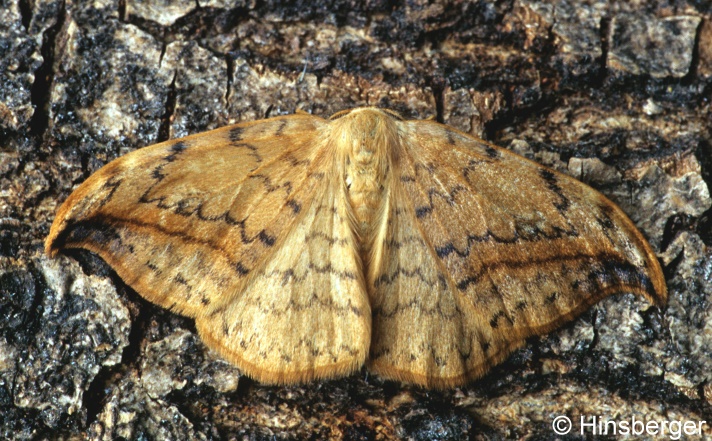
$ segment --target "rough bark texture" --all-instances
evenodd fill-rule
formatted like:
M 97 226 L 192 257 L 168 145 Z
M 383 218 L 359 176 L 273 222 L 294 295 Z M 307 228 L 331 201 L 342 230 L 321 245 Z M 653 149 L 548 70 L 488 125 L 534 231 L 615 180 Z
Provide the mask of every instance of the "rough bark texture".
M 575 421 L 569 439 L 595 438 L 590 429 L 580 433 L 579 419 L 708 421 L 700 437 L 712 438 L 712 221 L 708 186 L 712 181 L 711 116 L 709 94 L 712 84 L 712 3 L 706 0 L 629 2 L 597 0 L 414 1 L 103 0 L 0 0 L 0 438 L 5 439 L 540 439 L 558 439 L 551 422 L 562 414 Z M 630 295 L 609 298 L 565 328 L 533 341 L 481 380 L 451 392 L 431 392 L 365 375 L 296 387 L 267 387 L 249 380 L 200 344 L 192 322 L 150 305 L 125 286 L 99 258 L 81 251 L 51 261 L 42 255 L 42 244 L 56 209 L 76 185 L 112 158 L 145 145 L 235 122 L 303 110 L 326 116 L 341 109 L 366 105 L 388 107 L 414 118 L 433 117 L 586 181 L 621 205 L 650 241 L 664 265 L 670 293 L 669 307 L 663 312 Z

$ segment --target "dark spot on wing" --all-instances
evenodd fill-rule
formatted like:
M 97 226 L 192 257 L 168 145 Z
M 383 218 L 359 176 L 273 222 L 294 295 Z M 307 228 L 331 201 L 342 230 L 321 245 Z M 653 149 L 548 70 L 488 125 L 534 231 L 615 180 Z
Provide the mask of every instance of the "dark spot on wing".
M 229 138 L 231 142 L 238 142 L 242 140 L 244 129 L 243 127 L 235 127 L 229 130 Z

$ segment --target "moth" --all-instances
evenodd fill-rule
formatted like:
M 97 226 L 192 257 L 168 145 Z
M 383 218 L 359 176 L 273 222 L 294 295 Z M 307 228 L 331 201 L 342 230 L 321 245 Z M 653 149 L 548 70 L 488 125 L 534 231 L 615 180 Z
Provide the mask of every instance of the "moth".
M 613 293 L 634 293 L 661 307 L 667 302 L 666 284 L 659 262 L 643 236 L 616 205 L 584 183 L 432 120 L 406 120 L 392 110 L 360 108 L 337 113 L 326 119 L 304 113 L 243 123 L 139 149 L 109 163 L 82 183 L 60 207 L 45 244 L 50 256 L 65 248 L 83 248 L 99 254 L 141 297 L 193 319 L 203 341 L 248 375 L 263 383 L 291 384 L 350 375 L 364 366 L 384 378 L 435 388 L 460 386 L 483 375 L 532 336 L 549 332 Z

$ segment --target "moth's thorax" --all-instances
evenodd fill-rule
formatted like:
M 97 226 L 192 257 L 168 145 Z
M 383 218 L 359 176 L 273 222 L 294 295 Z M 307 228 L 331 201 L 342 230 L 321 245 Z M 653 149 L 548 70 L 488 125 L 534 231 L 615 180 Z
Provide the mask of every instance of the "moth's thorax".
M 368 247 L 368 238 L 385 200 L 386 184 L 390 167 L 389 162 L 397 148 L 399 142 L 397 121 L 389 115 L 375 109 L 358 109 L 332 122 L 335 145 L 339 152 L 338 156 L 342 166 L 344 183 L 349 201 L 355 215 L 356 227 L 363 246 Z

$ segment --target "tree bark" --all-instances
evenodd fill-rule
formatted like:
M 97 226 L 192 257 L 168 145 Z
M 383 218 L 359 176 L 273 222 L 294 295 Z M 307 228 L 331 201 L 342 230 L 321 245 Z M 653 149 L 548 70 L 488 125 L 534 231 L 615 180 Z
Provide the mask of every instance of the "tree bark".
M 51 0 L 4 0 L 0 9 L 0 430 L 2 439 L 471 439 L 560 439 L 552 425 L 558 415 L 572 419 L 571 439 L 595 439 L 592 421 L 705 421 L 700 437 L 712 437 L 712 206 L 708 186 L 712 179 L 709 90 L 712 83 L 712 26 L 703 2 L 635 2 L 595 0 L 424 1 L 338 0 L 328 2 L 105 0 L 82 2 Z M 151 305 L 125 285 L 105 263 L 87 251 L 51 259 L 43 255 L 43 242 L 59 205 L 79 183 L 110 160 L 140 147 L 237 122 L 303 111 L 325 116 L 357 106 L 387 107 L 409 118 L 434 118 L 585 181 L 620 205 L 647 238 L 663 263 L 669 291 L 668 309 L 662 311 L 629 294 L 608 298 L 563 328 L 531 341 L 483 378 L 459 389 L 439 392 L 382 380 L 363 371 L 348 378 L 292 387 L 265 386 L 250 380 L 200 343 L 193 322 Z

